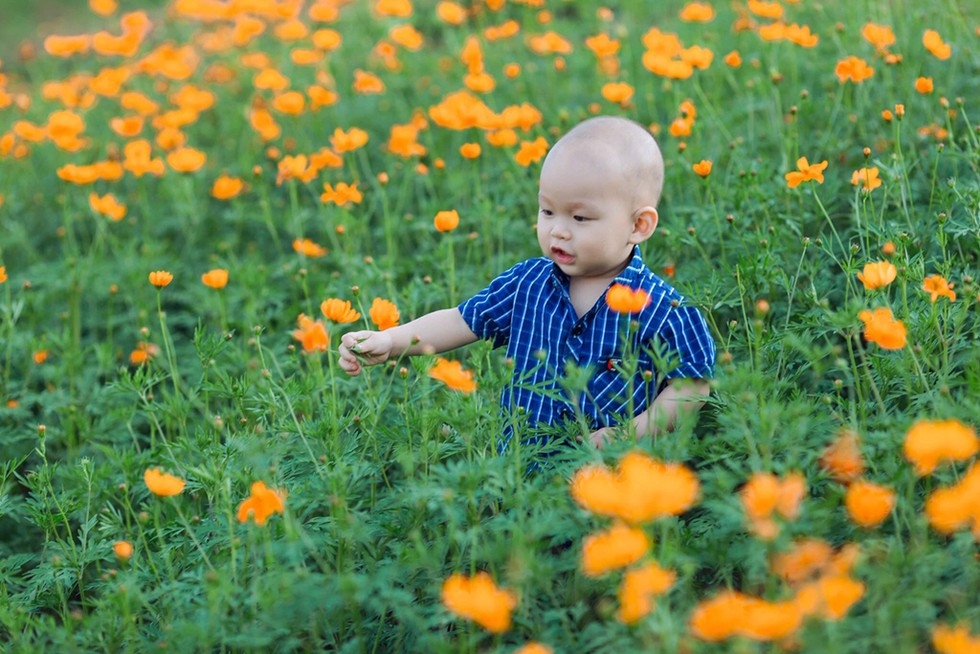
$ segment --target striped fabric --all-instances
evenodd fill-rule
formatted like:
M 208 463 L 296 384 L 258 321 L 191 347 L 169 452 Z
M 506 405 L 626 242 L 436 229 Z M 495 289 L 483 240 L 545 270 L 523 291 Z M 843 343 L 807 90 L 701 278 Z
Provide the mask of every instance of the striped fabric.
M 645 411 L 658 392 L 658 385 L 672 378 L 711 378 L 715 359 L 715 345 L 702 315 L 696 308 L 683 305 L 683 297 L 645 266 L 636 247 L 631 262 L 614 282 L 646 291 L 652 300 L 642 312 L 628 317 L 609 310 L 603 297 L 579 319 L 570 300 L 567 276 L 545 256 L 520 262 L 493 280 L 488 287 L 458 306 L 465 321 L 478 337 L 491 340 L 496 346 L 505 346 L 514 366 L 513 385 L 503 393 L 501 404 L 505 412 L 526 416 L 532 442 L 540 443 L 542 436 L 533 434 L 537 425 L 555 425 L 581 417 L 587 421 L 591 430 L 614 425 Z M 563 388 L 563 381 L 588 378 L 586 390 Z M 512 436 L 513 428 L 508 425 L 499 448 L 503 451 Z M 638 358 L 639 366 L 630 374 L 623 368 Z M 635 331 L 628 326 L 633 319 L 639 324 Z

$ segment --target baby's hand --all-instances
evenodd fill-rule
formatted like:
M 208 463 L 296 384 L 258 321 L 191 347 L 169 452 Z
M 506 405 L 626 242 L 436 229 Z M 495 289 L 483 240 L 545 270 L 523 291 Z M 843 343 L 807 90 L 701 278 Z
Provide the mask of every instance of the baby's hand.
M 589 442 L 595 447 L 600 450 L 604 448 L 606 444 L 614 440 L 616 437 L 613 429 L 609 427 L 604 427 L 590 434 L 588 438 Z
M 363 331 L 345 333 L 341 338 L 339 349 L 340 356 L 339 363 L 341 369 L 351 375 L 357 375 L 361 372 L 364 365 L 374 365 L 385 361 L 390 357 L 392 346 L 392 338 L 383 332 Z

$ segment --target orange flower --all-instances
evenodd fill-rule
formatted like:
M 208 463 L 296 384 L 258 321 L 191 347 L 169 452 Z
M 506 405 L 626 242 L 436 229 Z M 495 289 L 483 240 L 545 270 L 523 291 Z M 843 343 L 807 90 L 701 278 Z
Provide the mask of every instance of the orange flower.
M 806 585 L 799 591 L 795 602 L 803 611 L 809 614 L 816 614 L 829 620 L 839 620 L 844 617 L 851 607 L 864 596 L 865 584 L 851 578 L 845 574 L 838 574 L 830 573 L 813 582 Z
M 682 21 L 689 22 L 709 22 L 715 18 L 715 11 L 710 4 L 698 2 L 690 2 L 682 8 L 679 17 Z
M 342 153 L 352 151 L 360 148 L 368 142 L 369 138 L 368 133 L 361 129 L 355 127 L 345 131 L 338 127 L 334 131 L 330 139 L 332 149 L 337 153 Z
M 141 365 L 158 354 L 159 349 L 155 344 L 144 342 L 139 342 L 135 349 L 131 351 L 129 358 L 131 364 L 136 366 Z
M 796 601 L 770 602 L 733 591 L 724 591 L 712 599 L 703 601 L 694 609 L 689 624 L 692 633 L 699 639 L 711 642 L 724 640 L 734 636 L 743 636 L 754 640 L 765 641 L 781 640 L 790 636 L 802 624 L 803 615 Z
M 178 477 L 164 472 L 159 468 L 147 468 L 143 476 L 145 485 L 154 494 L 158 496 L 174 496 L 180 494 L 184 489 L 186 482 Z
M 662 517 L 681 514 L 694 504 L 699 492 L 699 483 L 695 474 L 681 464 L 660 462 L 640 452 L 630 452 L 621 459 L 615 472 L 604 466 L 585 466 L 577 471 L 571 480 L 571 493 L 576 502 L 588 511 L 601 515 L 616 517 L 632 524 L 647 522 Z
M 475 159 L 479 157 L 481 153 L 481 146 L 477 143 L 465 143 L 460 148 L 460 155 L 467 159 Z
M 221 175 L 214 181 L 211 192 L 212 197 L 221 200 L 228 200 L 240 194 L 244 188 L 244 182 L 241 178 Z
M 862 272 L 857 273 L 857 277 L 863 284 L 866 290 L 875 290 L 887 286 L 893 282 L 897 275 L 897 269 L 892 263 L 885 261 L 866 263 Z
M 868 193 L 881 186 L 881 181 L 879 177 L 879 169 L 876 167 L 862 168 L 857 170 L 852 173 L 851 184 L 856 186 L 860 185 L 863 192 Z
M 201 168 L 207 160 L 207 156 L 204 152 L 188 147 L 182 147 L 168 153 L 166 159 L 171 168 L 178 172 L 194 172 Z
M 919 93 L 924 95 L 932 93 L 934 89 L 934 85 L 931 77 L 918 77 L 915 82 L 915 90 Z
M 68 57 L 78 54 L 83 54 L 88 51 L 91 43 L 91 35 L 85 35 L 67 36 L 51 35 L 46 37 L 43 43 L 43 47 L 48 54 L 59 57 Z
M 926 277 L 923 283 L 922 289 L 930 295 L 931 302 L 935 303 L 940 296 L 945 297 L 952 302 L 956 300 L 956 294 L 952 289 L 953 287 L 943 276 L 933 274 Z
M 399 325 L 400 314 L 395 304 L 379 297 L 375 297 L 369 310 L 369 316 L 372 322 L 377 326 L 379 330 L 383 330 Z
M 453 614 L 472 620 L 492 633 L 502 633 L 511 627 L 511 613 L 518 603 L 517 596 L 511 591 L 498 588 L 488 573 L 480 571 L 471 578 L 457 573 L 452 575 L 442 584 L 441 595 L 442 604 Z
M 361 314 L 353 309 L 349 301 L 345 301 L 335 298 L 331 298 L 322 302 L 320 306 L 321 312 L 325 318 L 333 322 L 342 324 L 354 322 L 360 318 Z
M 610 571 L 625 567 L 637 561 L 648 552 L 651 544 L 644 530 L 617 522 L 607 530 L 587 537 L 583 543 L 581 564 L 584 574 L 590 577 L 599 577 Z
M 94 193 L 89 194 L 89 202 L 92 209 L 97 212 L 107 217 L 111 220 L 117 222 L 121 220 L 125 217 L 127 210 L 126 205 L 119 203 L 113 194 L 109 193 L 101 197 Z
M 975 654 L 980 651 L 980 635 L 976 636 L 972 635 L 966 625 L 962 624 L 954 628 L 944 624 L 938 624 L 932 629 L 931 640 L 932 644 L 938 654 Z
M 820 459 L 821 466 L 836 481 L 845 483 L 855 480 L 863 474 L 864 464 L 860 449 L 860 442 L 857 434 L 848 429 L 841 429 L 836 438 L 824 451 Z
M 633 624 L 649 613 L 653 608 L 653 598 L 666 592 L 674 583 L 676 579 L 676 575 L 673 571 L 664 569 L 652 562 L 626 572 L 618 593 L 620 607 L 617 617 L 620 621 L 626 624 Z
M 548 149 L 548 144 L 543 137 L 539 137 L 533 141 L 521 141 L 519 150 L 515 155 L 515 160 L 522 166 L 527 167 L 532 163 L 540 160 L 546 153 Z
M 204 285 L 210 288 L 217 289 L 221 289 L 227 286 L 229 274 L 227 269 L 216 268 L 204 273 L 201 278 Z
M 124 540 L 114 541 L 113 547 L 113 551 L 116 557 L 122 562 L 126 562 L 132 557 L 134 550 L 132 543 Z
M 924 46 L 932 55 L 941 60 L 946 60 L 950 58 L 951 54 L 951 48 L 949 44 L 945 43 L 938 32 L 928 28 L 923 35 L 922 42 Z
M 319 172 L 306 155 L 301 154 L 294 156 L 286 155 L 277 164 L 277 185 L 281 184 L 283 180 L 297 179 L 303 182 L 310 182 Z
M 931 474 L 940 463 L 946 461 L 963 461 L 975 455 L 980 449 L 980 444 L 975 429 L 955 419 L 948 420 L 919 420 L 910 427 L 906 434 L 904 445 L 904 452 L 906 459 L 913 463 L 916 473 L 920 476 Z
M 437 17 L 442 21 L 453 26 L 457 26 L 463 23 L 467 17 L 467 10 L 457 3 L 445 1 L 440 1 L 436 8 Z
M 298 329 L 292 331 L 292 336 L 301 343 L 303 349 L 305 353 L 326 351 L 329 346 L 329 338 L 324 324 L 318 320 L 315 321 L 304 314 L 300 314 L 297 319 Z
M 363 200 L 363 194 L 357 187 L 357 181 L 353 184 L 349 185 L 340 181 L 335 187 L 330 184 L 324 184 L 324 191 L 320 197 L 323 202 L 331 202 L 339 206 L 343 206 L 349 203 L 358 204 Z
M 852 483 L 848 486 L 845 497 L 845 506 L 852 520 L 857 524 L 863 527 L 874 527 L 878 525 L 888 517 L 895 505 L 895 492 L 891 489 L 866 481 L 860 480 Z
M 649 295 L 642 289 L 632 289 L 628 286 L 620 283 L 616 283 L 611 285 L 606 294 L 605 300 L 608 307 L 614 312 L 631 314 L 640 312 L 649 304 L 650 300 Z
M 931 526 L 938 531 L 945 534 L 967 527 L 971 528 L 974 538 L 980 542 L 980 463 L 974 462 L 959 483 L 933 491 L 927 499 L 925 506 L 925 514 Z
M 452 389 L 467 394 L 473 392 L 477 386 L 474 380 L 472 371 L 463 369 L 459 361 L 450 361 L 442 358 L 438 358 L 437 362 L 429 371 L 428 376 L 443 383 Z
M 739 68 L 742 64 L 742 58 L 740 54 L 737 50 L 733 50 L 726 54 L 723 60 L 725 64 L 732 68 Z
M 354 80 L 352 87 L 356 92 L 362 94 L 378 94 L 385 92 L 385 86 L 383 82 L 377 75 L 360 69 L 355 69 Z
M 7 273 L 6 268 L 5 266 L 0 266 L 0 284 L 1 284 L 7 281 L 8 277 Z
M 810 164 L 806 157 L 800 157 L 796 163 L 799 171 L 793 171 L 785 174 L 785 178 L 790 189 L 797 187 L 800 183 L 808 181 L 815 181 L 822 184 L 824 180 L 823 173 L 829 163 L 825 160 L 819 163 Z
M 884 307 L 877 307 L 873 311 L 863 310 L 857 315 L 865 325 L 863 332 L 864 337 L 867 341 L 875 343 L 883 349 L 895 350 L 904 348 L 906 344 L 906 328 L 903 322 L 894 318 L 891 309 Z
M 46 361 L 48 357 L 48 350 L 46 349 L 36 350 L 32 355 L 32 359 L 36 365 L 40 365 Z
M 633 96 L 634 92 L 634 87 L 626 82 L 610 82 L 603 85 L 601 90 L 601 94 L 607 101 L 619 104 L 625 106 Z
M 835 68 L 835 73 L 841 84 L 850 81 L 854 83 L 859 83 L 873 76 L 875 70 L 867 64 L 864 60 L 852 55 L 838 62 Z
M 162 288 L 170 284 L 174 277 L 172 273 L 163 270 L 159 270 L 149 273 L 149 280 L 151 284 L 159 288 Z
M 440 232 L 446 232 L 451 231 L 457 228 L 460 220 L 458 212 L 455 210 L 444 210 L 437 213 L 434 219 L 434 225 L 436 230 Z
M 755 473 L 740 491 L 741 501 L 749 521 L 750 530 L 764 540 L 771 540 L 777 536 L 780 529 L 773 519 L 775 512 L 790 520 L 797 518 L 802 500 L 806 492 L 806 482 L 801 474 L 793 472 L 788 474 L 781 480 L 771 473 Z
M 241 523 L 246 523 L 251 517 L 257 525 L 262 526 L 270 516 L 277 513 L 282 514 L 285 508 L 284 503 L 285 495 L 284 491 L 267 487 L 263 481 L 256 481 L 251 485 L 250 496 L 241 502 L 237 510 L 237 520 Z
M 869 22 L 862 27 L 861 34 L 864 39 L 876 48 L 879 52 L 883 52 L 887 47 L 895 43 L 896 38 L 894 32 L 890 27 Z
M 789 551 L 777 553 L 773 557 L 771 565 L 772 571 L 790 583 L 798 583 L 820 574 L 832 561 L 833 550 L 829 543 L 823 540 L 815 538 L 808 538 L 795 541 Z
M 304 256 L 312 258 L 320 257 L 326 255 L 328 251 L 324 248 L 310 239 L 306 238 L 300 239 L 298 238 L 293 241 L 293 249 L 298 253 Z
M 701 161 L 692 165 L 692 169 L 695 173 L 704 178 L 708 177 L 712 171 L 713 163 L 709 160 L 701 160 Z

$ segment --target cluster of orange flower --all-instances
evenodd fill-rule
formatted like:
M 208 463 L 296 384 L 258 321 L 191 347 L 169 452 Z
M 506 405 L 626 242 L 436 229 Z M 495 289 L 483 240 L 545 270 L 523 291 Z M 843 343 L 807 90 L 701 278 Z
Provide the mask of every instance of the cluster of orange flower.
M 257 481 L 252 484 L 249 496 L 239 504 L 237 511 L 237 520 L 241 523 L 247 522 L 251 519 L 258 525 L 263 526 L 271 515 L 284 513 L 286 492 L 282 490 L 269 488 L 263 481 Z M 157 468 L 148 468 L 144 471 L 143 480 L 148 490 L 153 494 L 160 497 L 170 497 L 180 495 L 186 487 L 186 480 Z M 126 548 L 123 546 L 115 551 L 118 557 L 128 559 L 132 552 L 132 547 Z

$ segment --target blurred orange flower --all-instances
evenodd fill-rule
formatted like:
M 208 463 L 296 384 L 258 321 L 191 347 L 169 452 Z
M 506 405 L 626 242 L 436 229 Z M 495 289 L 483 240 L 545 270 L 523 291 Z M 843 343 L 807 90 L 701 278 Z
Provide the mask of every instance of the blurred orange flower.
M 519 150 L 515 155 L 515 160 L 522 166 L 526 167 L 544 157 L 548 149 L 548 144 L 543 137 L 539 137 L 533 141 L 521 141 Z
M 321 321 L 312 319 L 304 314 L 300 314 L 297 319 L 298 328 L 292 331 L 292 336 L 301 343 L 303 349 L 305 353 L 327 351 L 329 344 L 329 339 L 325 326 Z
M 107 217 L 111 220 L 117 222 L 123 219 L 127 213 L 127 209 L 126 205 L 119 203 L 113 194 L 109 193 L 101 197 L 94 193 L 89 194 L 89 204 L 93 210 Z
M 349 301 L 345 301 L 335 298 L 331 298 L 322 302 L 320 306 L 321 312 L 325 318 L 333 322 L 344 324 L 353 322 L 357 320 L 361 317 L 360 313 L 353 309 Z
M 755 473 L 740 490 L 741 501 L 748 519 L 750 530 L 763 540 L 773 540 L 778 534 L 779 528 L 772 518 L 777 513 L 790 520 L 797 518 L 802 500 L 806 492 L 805 478 L 799 473 L 793 472 L 780 479 L 770 473 Z
M 334 131 L 330 138 L 331 148 L 337 153 L 342 153 L 352 151 L 362 147 L 368 142 L 369 137 L 367 132 L 359 128 L 354 127 L 346 131 L 338 127 Z
M 834 441 L 827 446 L 820 458 L 821 467 L 836 481 L 845 483 L 855 480 L 863 474 L 864 464 L 860 449 L 860 442 L 857 434 L 849 429 L 841 429 Z
M 196 171 L 204 165 L 207 159 L 207 155 L 202 151 L 189 147 L 182 147 L 168 153 L 166 159 L 171 168 L 178 172 L 183 172 L 187 173 Z
M 679 15 L 680 20 L 687 22 L 709 22 L 715 18 L 715 12 L 713 8 L 710 4 L 699 2 L 690 2 L 683 7 Z
M 931 302 L 935 303 L 940 296 L 945 297 L 952 302 L 956 300 L 956 294 L 952 289 L 953 287 L 943 276 L 933 274 L 926 277 L 923 283 L 922 289 L 929 293 Z
M 853 481 L 848 487 L 845 496 L 845 506 L 852 520 L 858 525 L 869 528 L 877 526 L 888 517 L 895 505 L 895 493 L 892 489 L 863 480 Z
M 890 308 L 884 307 L 877 307 L 873 311 L 863 310 L 857 315 L 864 324 L 863 334 L 865 339 L 876 344 L 884 349 L 894 350 L 901 349 L 906 346 L 906 328 L 903 322 L 895 319 Z
M 377 326 L 379 330 L 383 330 L 399 325 L 400 314 L 395 304 L 388 300 L 376 297 L 373 301 L 369 311 L 369 316 L 373 324 Z
M 356 69 L 354 73 L 353 89 L 358 93 L 363 94 L 379 94 L 385 92 L 385 86 L 382 80 L 378 76 L 373 73 L 359 69 Z
M 919 420 L 910 427 L 906 434 L 904 445 L 904 456 L 914 465 L 916 474 L 923 476 L 931 474 L 939 464 L 945 461 L 964 461 L 975 455 L 980 449 L 980 442 L 974 428 L 955 419 L 948 420 Z
M 606 294 L 605 299 L 606 304 L 613 312 L 631 314 L 640 312 L 650 303 L 650 298 L 646 291 L 642 289 L 633 289 L 626 285 L 618 283 L 614 283 L 609 288 Z
M 464 143 L 460 148 L 460 155 L 467 159 L 477 159 L 481 154 L 482 150 L 480 144 L 476 143 Z
M 583 542 L 581 563 L 583 572 L 588 577 L 599 577 L 610 571 L 625 567 L 639 560 L 648 552 L 651 544 L 649 538 L 642 529 L 625 525 L 617 522 L 607 530 L 588 536 Z
M 859 83 L 871 78 L 874 74 L 874 69 L 863 60 L 852 55 L 839 61 L 835 68 L 835 74 L 841 83 L 849 81 L 855 83 Z
M 866 263 L 861 273 L 857 273 L 857 277 L 863 284 L 866 290 L 875 290 L 889 285 L 896 279 L 897 273 L 897 269 L 891 262 L 884 261 Z
M 298 238 L 293 241 L 293 249 L 298 253 L 311 258 L 315 258 L 323 256 L 327 254 L 327 249 L 307 238 Z
M 600 465 L 585 466 L 576 471 L 571 481 L 571 493 L 576 503 L 592 513 L 619 518 L 631 524 L 636 524 L 683 513 L 696 502 L 699 492 L 699 481 L 693 472 L 681 464 L 660 462 L 641 452 L 629 452 L 621 459 L 615 471 Z
M 0 285 L 8 280 L 8 274 L 7 276 L 6 266 L 0 266 Z
M 710 642 L 720 641 L 736 636 L 740 636 L 759 641 L 772 641 L 786 639 L 802 625 L 803 615 L 797 602 L 791 600 L 782 602 L 768 602 L 762 599 L 745 595 L 736 591 L 726 590 L 709 600 L 704 600 L 696 606 L 689 621 L 689 629 L 699 639 Z
M 47 360 L 48 356 L 48 349 L 42 349 L 32 352 L 32 358 L 33 362 L 37 365 L 43 364 Z
M 440 232 L 446 232 L 454 230 L 458 227 L 460 219 L 458 212 L 455 210 L 443 210 L 445 211 L 440 211 L 435 215 L 434 222 L 435 229 Z
M 245 184 L 241 178 L 229 176 L 223 174 L 216 179 L 212 185 L 211 196 L 219 200 L 228 200 L 237 196 L 243 191 Z
M 634 87 L 626 82 L 610 82 L 603 85 L 601 91 L 601 95 L 608 101 L 622 105 L 626 105 L 632 97 L 634 93 Z
M 159 288 L 165 287 L 170 284 L 174 277 L 169 271 L 161 270 L 150 272 L 149 275 L 149 280 L 151 284 Z
M 324 191 L 320 197 L 321 201 L 334 203 L 339 206 L 343 206 L 349 203 L 358 204 L 362 201 L 363 195 L 357 187 L 357 182 L 351 185 L 341 182 L 334 186 L 328 183 L 324 184 Z
M 821 574 L 830 563 L 833 555 L 833 548 L 826 541 L 816 538 L 805 538 L 793 542 L 790 550 L 773 554 L 771 568 L 774 573 L 791 584 L 796 584 L 807 580 Z
M 945 43 L 940 35 L 936 30 L 928 29 L 923 33 L 922 42 L 924 46 L 932 55 L 941 60 L 946 60 L 950 58 L 951 54 L 951 48 L 949 44 Z
M 974 462 L 960 481 L 954 485 L 933 491 L 927 499 L 925 506 L 925 514 L 931 526 L 941 533 L 948 534 L 963 528 L 970 528 L 975 540 L 980 541 L 980 463 Z
M 159 467 L 146 469 L 143 476 L 144 482 L 148 489 L 154 494 L 158 496 L 174 496 L 180 494 L 184 489 L 186 482 L 178 477 L 164 472 Z
M 938 654 L 975 654 L 980 651 L 980 635 L 975 636 L 971 634 L 967 625 L 963 624 L 953 627 L 943 624 L 938 624 L 932 629 L 931 640 L 932 644 Z
M 158 354 L 159 348 L 155 344 L 144 342 L 139 342 L 134 350 L 131 351 L 129 358 L 131 364 L 137 366 L 143 364 Z
M 919 93 L 924 95 L 932 93 L 934 89 L 933 79 L 930 77 L 918 77 L 915 82 L 915 90 Z
M 251 517 L 257 525 L 262 526 L 271 515 L 284 513 L 285 503 L 285 495 L 284 491 L 267 487 L 263 481 L 256 481 L 251 485 L 249 497 L 241 502 L 237 510 L 237 520 L 241 523 L 246 523 Z
M 429 377 L 443 383 L 451 389 L 467 394 L 473 392 L 477 386 L 474 380 L 472 371 L 463 369 L 461 363 L 457 361 L 450 361 L 439 357 L 435 365 L 428 372 Z
M 454 2 L 444 1 L 440 1 L 436 8 L 437 17 L 442 21 L 453 26 L 457 26 L 463 23 L 467 17 L 467 10 L 462 6 Z
M 480 571 L 471 578 L 457 573 L 452 575 L 442 584 L 441 595 L 442 604 L 453 614 L 472 620 L 492 633 L 502 633 L 511 627 L 511 613 L 518 603 L 517 595 L 511 591 L 498 588 L 488 573 Z
M 113 551 L 118 560 L 123 562 L 127 561 L 132 557 L 134 550 L 132 543 L 124 540 L 120 540 L 113 543 Z
M 863 192 L 868 193 L 881 186 L 882 183 L 879 177 L 879 169 L 876 167 L 862 168 L 857 170 L 852 173 L 851 184 L 856 186 L 860 186 Z
M 228 282 L 229 276 L 228 270 L 219 268 L 216 268 L 204 273 L 201 278 L 204 285 L 213 289 L 221 289 L 225 288 Z
M 634 624 L 653 610 L 653 598 L 666 592 L 674 583 L 676 579 L 676 573 L 671 570 L 664 569 L 654 562 L 650 562 L 640 567 L 626 571 L 618 592 L 620 607 L 616 617 L 625 624 Z
M 896 38 L 894 32 L 889 26 L 881 25 L 869 22 L 862 27 L 861 34 L 863 38 L 880 52 L 884 52 L 887 47 L 895 43 Z
M 800 157 L 796 163 L 798 170 L 784 174 L 789 188 L 796 188 L 801 182 L 812 181 L 822 184 L 824 180 L 823 172 L 829 163 L 825 160 L 819 163 L 810 164 L 806 157 Z
M 702 160 L 692 165 L 692 170 L 700 176 L 705 178 L 709 176 L 712 171 L 713 163 L 709 160 Z

